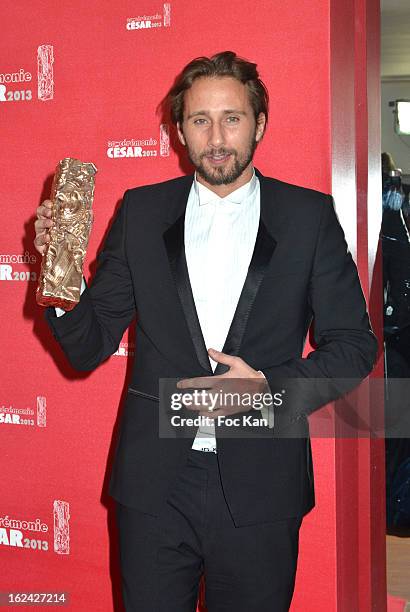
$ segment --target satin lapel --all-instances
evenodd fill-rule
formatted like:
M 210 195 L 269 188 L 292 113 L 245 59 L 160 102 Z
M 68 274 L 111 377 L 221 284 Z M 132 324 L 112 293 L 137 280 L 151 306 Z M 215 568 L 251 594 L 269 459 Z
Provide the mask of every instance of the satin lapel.
M 256 295 L 270 261 L 276 245 L 276 241 L 268 231 L 266 226 L 262 219 L 262 206 L 263 192 L 261 188 L 261 215 L 253 253 L 246 277 L 235 312 L 222 352 L 231 355 L 237 355 L 239 351 L 245 330 Z M 223 374 L 230 368 L 224 364 L 218 363 L 214 372 L 215 375 Z
M 184 241 L 184 227 L 185 209 L 183 213 L 163 234 L 169 262 L 189 331 L 199 363 L 211 376 L 212 370 L 197 313 L 191 287 L 185 254 Z
M 228 334 L 222 351 L 231 355 L 238 355 L 249 316 L 258 290 L 275 249 L 276 241 L 263 220 L 268 220 L 270 229 L 274 229 L 279 218 L 277 213 L 274 209 L 274 196 L 260 172 L 255 169 L 260 181 L 261 197 L 260 207 L 261 212 L 256 240 L 253 253 L 246 277 Z M 189 277 L 185 253 L 184 240 L 184 227 L 185 211 L 189 189 L 178 203 L 179 216 L 164 233 L 163 236 L 170 266 L 188 328 L 199 364 L 212 375 L 212 370 L 196 309 Z M 229 370 L 228 366 L 218 363 L 214 374 L 221 374 Z

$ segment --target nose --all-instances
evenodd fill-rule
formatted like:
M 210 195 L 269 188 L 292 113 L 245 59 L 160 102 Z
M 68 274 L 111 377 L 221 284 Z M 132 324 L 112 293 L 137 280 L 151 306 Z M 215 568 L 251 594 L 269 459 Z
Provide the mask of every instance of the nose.
M 210 128 L 209 139 L 209 145 L 216 148 L 216 147 L 220 147 L 224 142 L 223 128 L 221 126 L 218 122 L 213 122 Z

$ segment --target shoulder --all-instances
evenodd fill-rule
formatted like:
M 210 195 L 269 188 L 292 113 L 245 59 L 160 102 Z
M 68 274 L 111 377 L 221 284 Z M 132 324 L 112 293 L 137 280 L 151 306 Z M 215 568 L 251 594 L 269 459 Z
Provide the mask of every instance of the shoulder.
M 191 184 L 193 180 L 193 175 L 187 175 L 152 184 L 149 184 L 133 188 L 127 189 L 124 195 L 128 200 L 138 200 L 150 198 L 156 198 L 160 196 L 168 196 L 174 194 L 176 194 Z
M 272 177 L 262 176 L 258 176 L 265 190 L 273 195 L 280 200 L 285 200 L 289 203 L 290 199 L 293 205 L 299 205 L 315 207 L 320 207 L 325 203 L 329 203 L 332 199 L 331 195 L 317 190 L 290 183 Z
M 152 219 L 155 223 L 164 221 L 173 214 L 173 210 L 178 208 L 180 202 L 187 199 L 193 180 L 193 174 L 184 176 L 156 183 L 129 189 L 125 191 L 122 206 L 127 210 L 127 215 L 130 220 L 140 219 L 142 215 L 145 221 Z
M 291 224 L 299 228 L 316 233 L 318 228 L 324 218 L 335 217 L 335 210 L 332 196 L 324 192 L 279 180 L 275 178 L 260 175 L 261 197 L 264 198 L 272 214 L 280 218 L 282 224 Z

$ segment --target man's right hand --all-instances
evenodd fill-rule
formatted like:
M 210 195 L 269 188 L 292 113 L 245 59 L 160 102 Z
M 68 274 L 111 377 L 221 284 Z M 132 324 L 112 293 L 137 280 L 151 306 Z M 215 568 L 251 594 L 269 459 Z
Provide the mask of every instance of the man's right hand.
M 37 251 L 42 255 L 43 255 L 47 246 L 50 241 L 50 229 L 53 225 L 52 216 L 52 212 L 53 202 L 45 199 L 37 209 L 37 219 L 35 222 L 35 227 L 36 235 L 34 241 L 34 245 Z

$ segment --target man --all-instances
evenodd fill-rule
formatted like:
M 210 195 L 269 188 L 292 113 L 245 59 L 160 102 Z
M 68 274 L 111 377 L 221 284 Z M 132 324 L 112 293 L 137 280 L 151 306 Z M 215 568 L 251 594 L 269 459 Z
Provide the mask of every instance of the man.
M 109 490 L 117 501 L 124 600 L 127 611 L 194 612 L 200 577 L 204 572 L 207 611 L 288 611 L 293 593 L 298 551 L 298 535 L 303 516 L 314 506 L 314 488 L 307 415 L 336 394 L 298 396 L 273 413 L 273 427 L 259 427 L 266 435 L 229 436 L 227 427 L 212 424 L 190 429 L 191 435 L 161 436 L 161 379 L 175 379 L 178 389 L 215 389 L 232 381 L 278 393 L 282 379 L 362 379 L 371 371 L 377 350 L 355 266 L 349 253 L 330 196 L 265 177 L 251 164 L 254 152 L 264 133 L 268 117 L 268 95 L 254 65 L 227 51 L 209 58 L 199 58 L 186 65 L 168 96 L 173 122 L 196 170 L 195 175 L 127 191 L 104 246 L 93 283 L 83 291 L 79 305 L 67 314 L 47 310 L 47 321 L 74 368 L 91 371 L 116 350 L 124 331 L 138 312 L 136 353 Z M 38 208 L 36 246 L 42 251 L 48 239 L 50 202 Z M 301 357 L 305 338 L 313 317 L 317 348 L 305 359 Z M 216 415 L 259 412 L 238 406 L 232 408 L 219 404 Z M 188 407 L 185 413 L 205 415 L 212 406 Z

